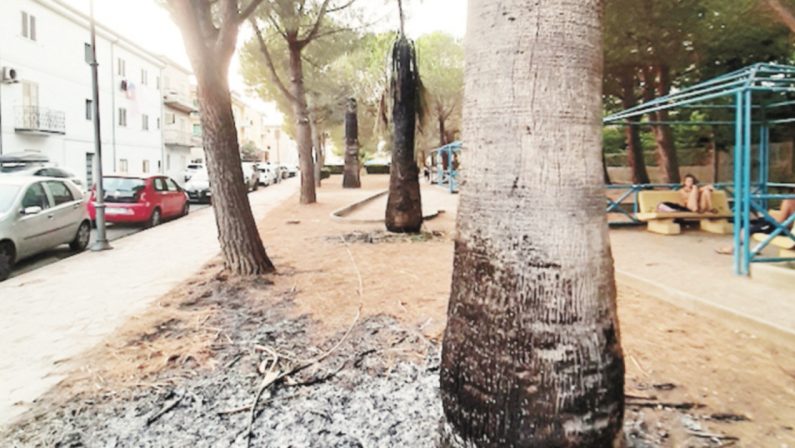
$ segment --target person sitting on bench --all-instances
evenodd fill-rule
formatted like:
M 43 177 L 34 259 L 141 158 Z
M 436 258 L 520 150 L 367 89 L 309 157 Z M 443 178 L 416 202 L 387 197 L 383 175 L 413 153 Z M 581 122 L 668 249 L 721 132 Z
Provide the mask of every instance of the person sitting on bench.
M 755 218 L 749 221 L 749 235 L 760 234 L 772 234 L 777 228 L 774 224 L 764 218 Z M 777 222 L 782 223 L 786 222 L 791 216 L 795 214 L 795 199 L 785 199 L 781 204 L 780 211 L 771 213 L 772 217 L 776 219 Z M 733 247 L 727 246 L 716 250 L 717 253 L 724 255 L 733 255 Z
M 691 174 L 687 174 L 679 191 L 682 199 L 678 202 L 664 202 L 658 205 L 658 211 L 663 212 L 682 212 L 705 213 L 718 213 L 714 207 L 712 201 L 712 194 L 715 188 L 710 185 L 699 187 L 697 178 Z

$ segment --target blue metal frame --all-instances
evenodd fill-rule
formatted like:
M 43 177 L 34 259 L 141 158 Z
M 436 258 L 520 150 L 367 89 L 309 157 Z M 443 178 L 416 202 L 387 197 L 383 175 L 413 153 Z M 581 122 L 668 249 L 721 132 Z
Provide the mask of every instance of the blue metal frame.
M 795 117 L 768 120 L 767 110 L 795 105 L 795 100 L 785 98 L 771 102 L 769 97 L 774 94 L 795 93 L 795 66 L 766 63 L 759 63 L 677 91 L 604 118 L 605 125 L 625 125 L 647 126 L 653 124 L 696 124 L 733 125 L 735 130 L 734 175 L 733 189 L 734 203 L 734 265 L 737 275 L 750 275 L 750 263 L 795 261 L 795 258 L 764 257 L 760 254 L 776 236 L 787 236 L 795 241 L 795 235 L 789 230 L 795 220 L 794 216 L 782 223 L 777 222 L 767 211 L 770 199 L 795 199 L 795 184 L 771 183 L 769 178 L 770 162 L 770 130 L 774 125 L 795 122 Z M 633 118 L 641 118 L 650 113 L 666 109 L 724 108 L 736 110 L 734 122 L 691 122 L 671 121 L 663 123 L 644 121 L 624 121 Z M 633 213 L 637 213 L 637 194 L 643 190 L 666 185 L 636 185 L 608 186 L 608 189 L 628 189 L 617 201 L 608 200 L 608 213 L 622 213 L 631 219 L 626 224 L 634 224 L 638 221 L 623 208 L 621 202 L 635 194 Z M 773 234 L 752 248 L 750 226 L 752 212 L 758 214 L 776 228 Z M 755 126 L 759 133 L 758 149 L 759 165 L 756 180 L 752 175 L 753 134 Z M 789 189 L 789 194 L 770 194 L 770 188 Z M 754 111 L 759 111 L 758 117 L 754 117 Z M 762 94 L 767 94 L 766 98 L 758 98 Z M 714 104 L 719 100 L 723 100 L 723 104 Z
M 457 141 L 436 149 L 430 152 L 431 164 L 436 167 L 435 178 L 431 180 L 439 186 L 447 185 L 446 189 L 452 194 L 458 192 L 459 188 L 459 170 L 455 167 L 453 162 L 456 154 L 460 156 L 462 145 L 461 141 Z M 443 159 L 442 155 L 443 153 L 447 156 L 448 164 L 447 169 L 444 169 L 442 161 Z

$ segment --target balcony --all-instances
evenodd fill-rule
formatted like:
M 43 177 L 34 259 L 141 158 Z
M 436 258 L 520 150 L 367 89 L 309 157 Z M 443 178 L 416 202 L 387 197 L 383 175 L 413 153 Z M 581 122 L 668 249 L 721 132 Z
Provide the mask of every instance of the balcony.
M 179 111 L 186 113 L 191 113 L 196 111 L 192 100 L 189 96 L 181 94 L 175 91 L 169 91 L 164 94 L 163 100 L 165 105 Z
M 175 129 L 165 129 L 163 132 L 163 136 L 165 144 L 171 146 L 197 147 L 202 145 L 202 140 L 200 136 L 195 136 L 192 132 Z
M 41 135 L 65 135 L 65 112 L 52 110 L 35 106 L 20 106 L 15 108 L 15 131 L 21 133 L 27 133 Z

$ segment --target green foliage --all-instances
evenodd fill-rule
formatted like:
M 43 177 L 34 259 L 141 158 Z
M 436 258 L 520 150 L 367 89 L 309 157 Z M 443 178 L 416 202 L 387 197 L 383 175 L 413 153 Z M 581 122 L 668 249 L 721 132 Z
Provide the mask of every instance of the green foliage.
M 245 162 L 255 162 L 260 160 L 260 150 L 253 141 L 248 141 L 240 146 L 241 159 Z

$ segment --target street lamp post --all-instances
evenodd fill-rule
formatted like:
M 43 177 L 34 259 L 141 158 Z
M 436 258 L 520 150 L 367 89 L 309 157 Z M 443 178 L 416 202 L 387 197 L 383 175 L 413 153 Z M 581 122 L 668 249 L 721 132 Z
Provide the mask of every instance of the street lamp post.
M 94 14 L 94 0 L 90 0 L 90 22 L 91 44 L 91 59 L 90 63 L 92 75 L 93 91 L 93 117 L 96 161 L 97 165 L 96 171 L 98 180 L 96 184 L 95 216 L 97 231 L 97 238 L 91 250 L 96 251 L 100 251 L 112 249 L 108 241 L 106 232 L 105 211 L 103 177 L 103 168 L 101 140 L 99 96 L 98 75 L 98 67 L 96 45 L 96 34 Z

